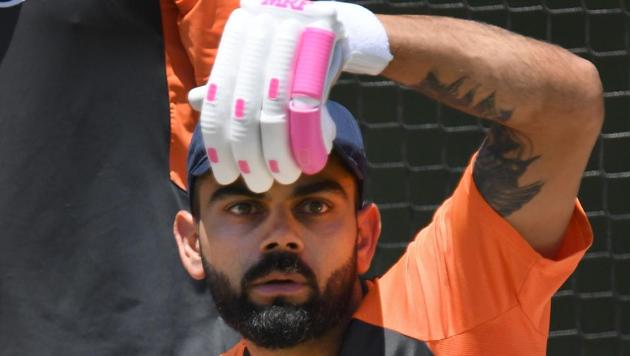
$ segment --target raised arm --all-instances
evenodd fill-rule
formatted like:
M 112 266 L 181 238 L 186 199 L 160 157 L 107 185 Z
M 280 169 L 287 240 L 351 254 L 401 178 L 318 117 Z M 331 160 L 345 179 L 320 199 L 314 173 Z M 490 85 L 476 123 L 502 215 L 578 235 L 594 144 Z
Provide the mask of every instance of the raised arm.
M 574 207 L 581 176 L 603 121 L 602 89 L 597 70 L 592 64 L 559 47 L 521 36 L 493 26 L 464 20 L 429 16 L 393 16 L 379 15 L 388 35 L 394 59 L 382 74 L 450 106 L 494 123 L 479 151 L 474 168 L 474 180 L 479 190 L 489 204 L 518 230 L 534 249 L 546 257 L 554 257 Z

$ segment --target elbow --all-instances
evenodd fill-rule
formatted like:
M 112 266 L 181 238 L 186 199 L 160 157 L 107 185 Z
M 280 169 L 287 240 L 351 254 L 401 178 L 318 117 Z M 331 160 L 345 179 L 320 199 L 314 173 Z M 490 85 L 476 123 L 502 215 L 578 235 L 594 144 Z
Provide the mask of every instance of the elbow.
M 589 61 L 580 58 L 581 64 L 581 72 L 583 73 L 583 77 L 582 81 L 584 82 L 583 93 L 581 97 L 582 104 L 580 105 L 590 119 L 589 120 L 593 121 L 596 126 L 601 126 L 604 119 L 604 109 L 603 86 L 597 68 Z
M 579 58 L 579 63 L 576 70 L 576 76 L 574 92 L 575 96 L 570 107 L 570 113 L 577 127 L 584 131 L 589 131 L 598 134 L 603 124 L 605 111 L 604 107 L 603 88 L 599 73 L 595 65 L 587 60 Z
M 571 65 L 566 67 L 565 79 L 560 87 L 555 87 L 548 91 L 545 100 L 544 111 L 556 119 L 552 121 L 559 125 L 565 133 L 593 135 L 598 135 L 603 124 L 604 116 L 604 104 L 602 83 L 597 68 L 589 61 L 578 57 L 574 57 Z

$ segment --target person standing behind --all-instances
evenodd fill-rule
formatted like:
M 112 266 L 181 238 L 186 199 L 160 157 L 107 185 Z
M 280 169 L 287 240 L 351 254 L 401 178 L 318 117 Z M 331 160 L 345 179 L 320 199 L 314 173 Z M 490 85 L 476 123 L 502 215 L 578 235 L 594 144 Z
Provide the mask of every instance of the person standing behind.
M 186 280 L 174 254 L 170 217 L 185 204 L 185 159 L 192 130 L 197 120 L 186 100 L 188 89 L 206 82 L 224 23 L 238 2 L 234 0 L 119 0 L 107 1 L 83 0 L 45 1 L 0 1 L 0 184 L 0 232 L 0 353 L 5 356 L 197 355 L 201 350 L 219 353 L 230 343 L 230 330 L 219 321 L 215 310 L 204 297 L 204 286 Z

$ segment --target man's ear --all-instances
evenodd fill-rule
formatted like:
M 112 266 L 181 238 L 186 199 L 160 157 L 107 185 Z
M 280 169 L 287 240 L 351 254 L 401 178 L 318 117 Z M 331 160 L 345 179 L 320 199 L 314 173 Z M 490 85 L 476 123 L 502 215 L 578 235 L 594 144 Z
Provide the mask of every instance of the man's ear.
M 357 212 L 357 218 L 358 234 L 356 246 L 357 252 L 357 272 L 360 276 L 368 271 L 375 253 L 377 244 L 381 233 L 381 220 L 380 213 L 377 206 L 373 203 L 370 203 Z
M 192 278 L 198 280 L 205 278 L 205 274 L 202 263 L 199 236 L 196 230 L 194 219 L 192 215 L 188 211 L 180 210 L 176 215 L 173 227 L 174 237 L 178 247 L 180 258 L 184 267 Z

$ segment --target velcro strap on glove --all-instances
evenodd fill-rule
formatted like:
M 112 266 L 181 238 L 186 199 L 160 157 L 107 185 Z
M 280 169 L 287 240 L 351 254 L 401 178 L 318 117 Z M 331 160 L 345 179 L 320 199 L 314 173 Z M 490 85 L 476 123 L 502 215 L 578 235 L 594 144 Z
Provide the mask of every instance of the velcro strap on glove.
M 385 69 L 393 57 L 390 51 L 388 37 L 383 25 L 373 13 L 364 7 L 354 4 L 334 1 L 326 2 L 337 11 L 337 16 L 344 27 L 347 43 L 345 56 L 347 61 L 342 71 L 358 74 L 378 75 Z

